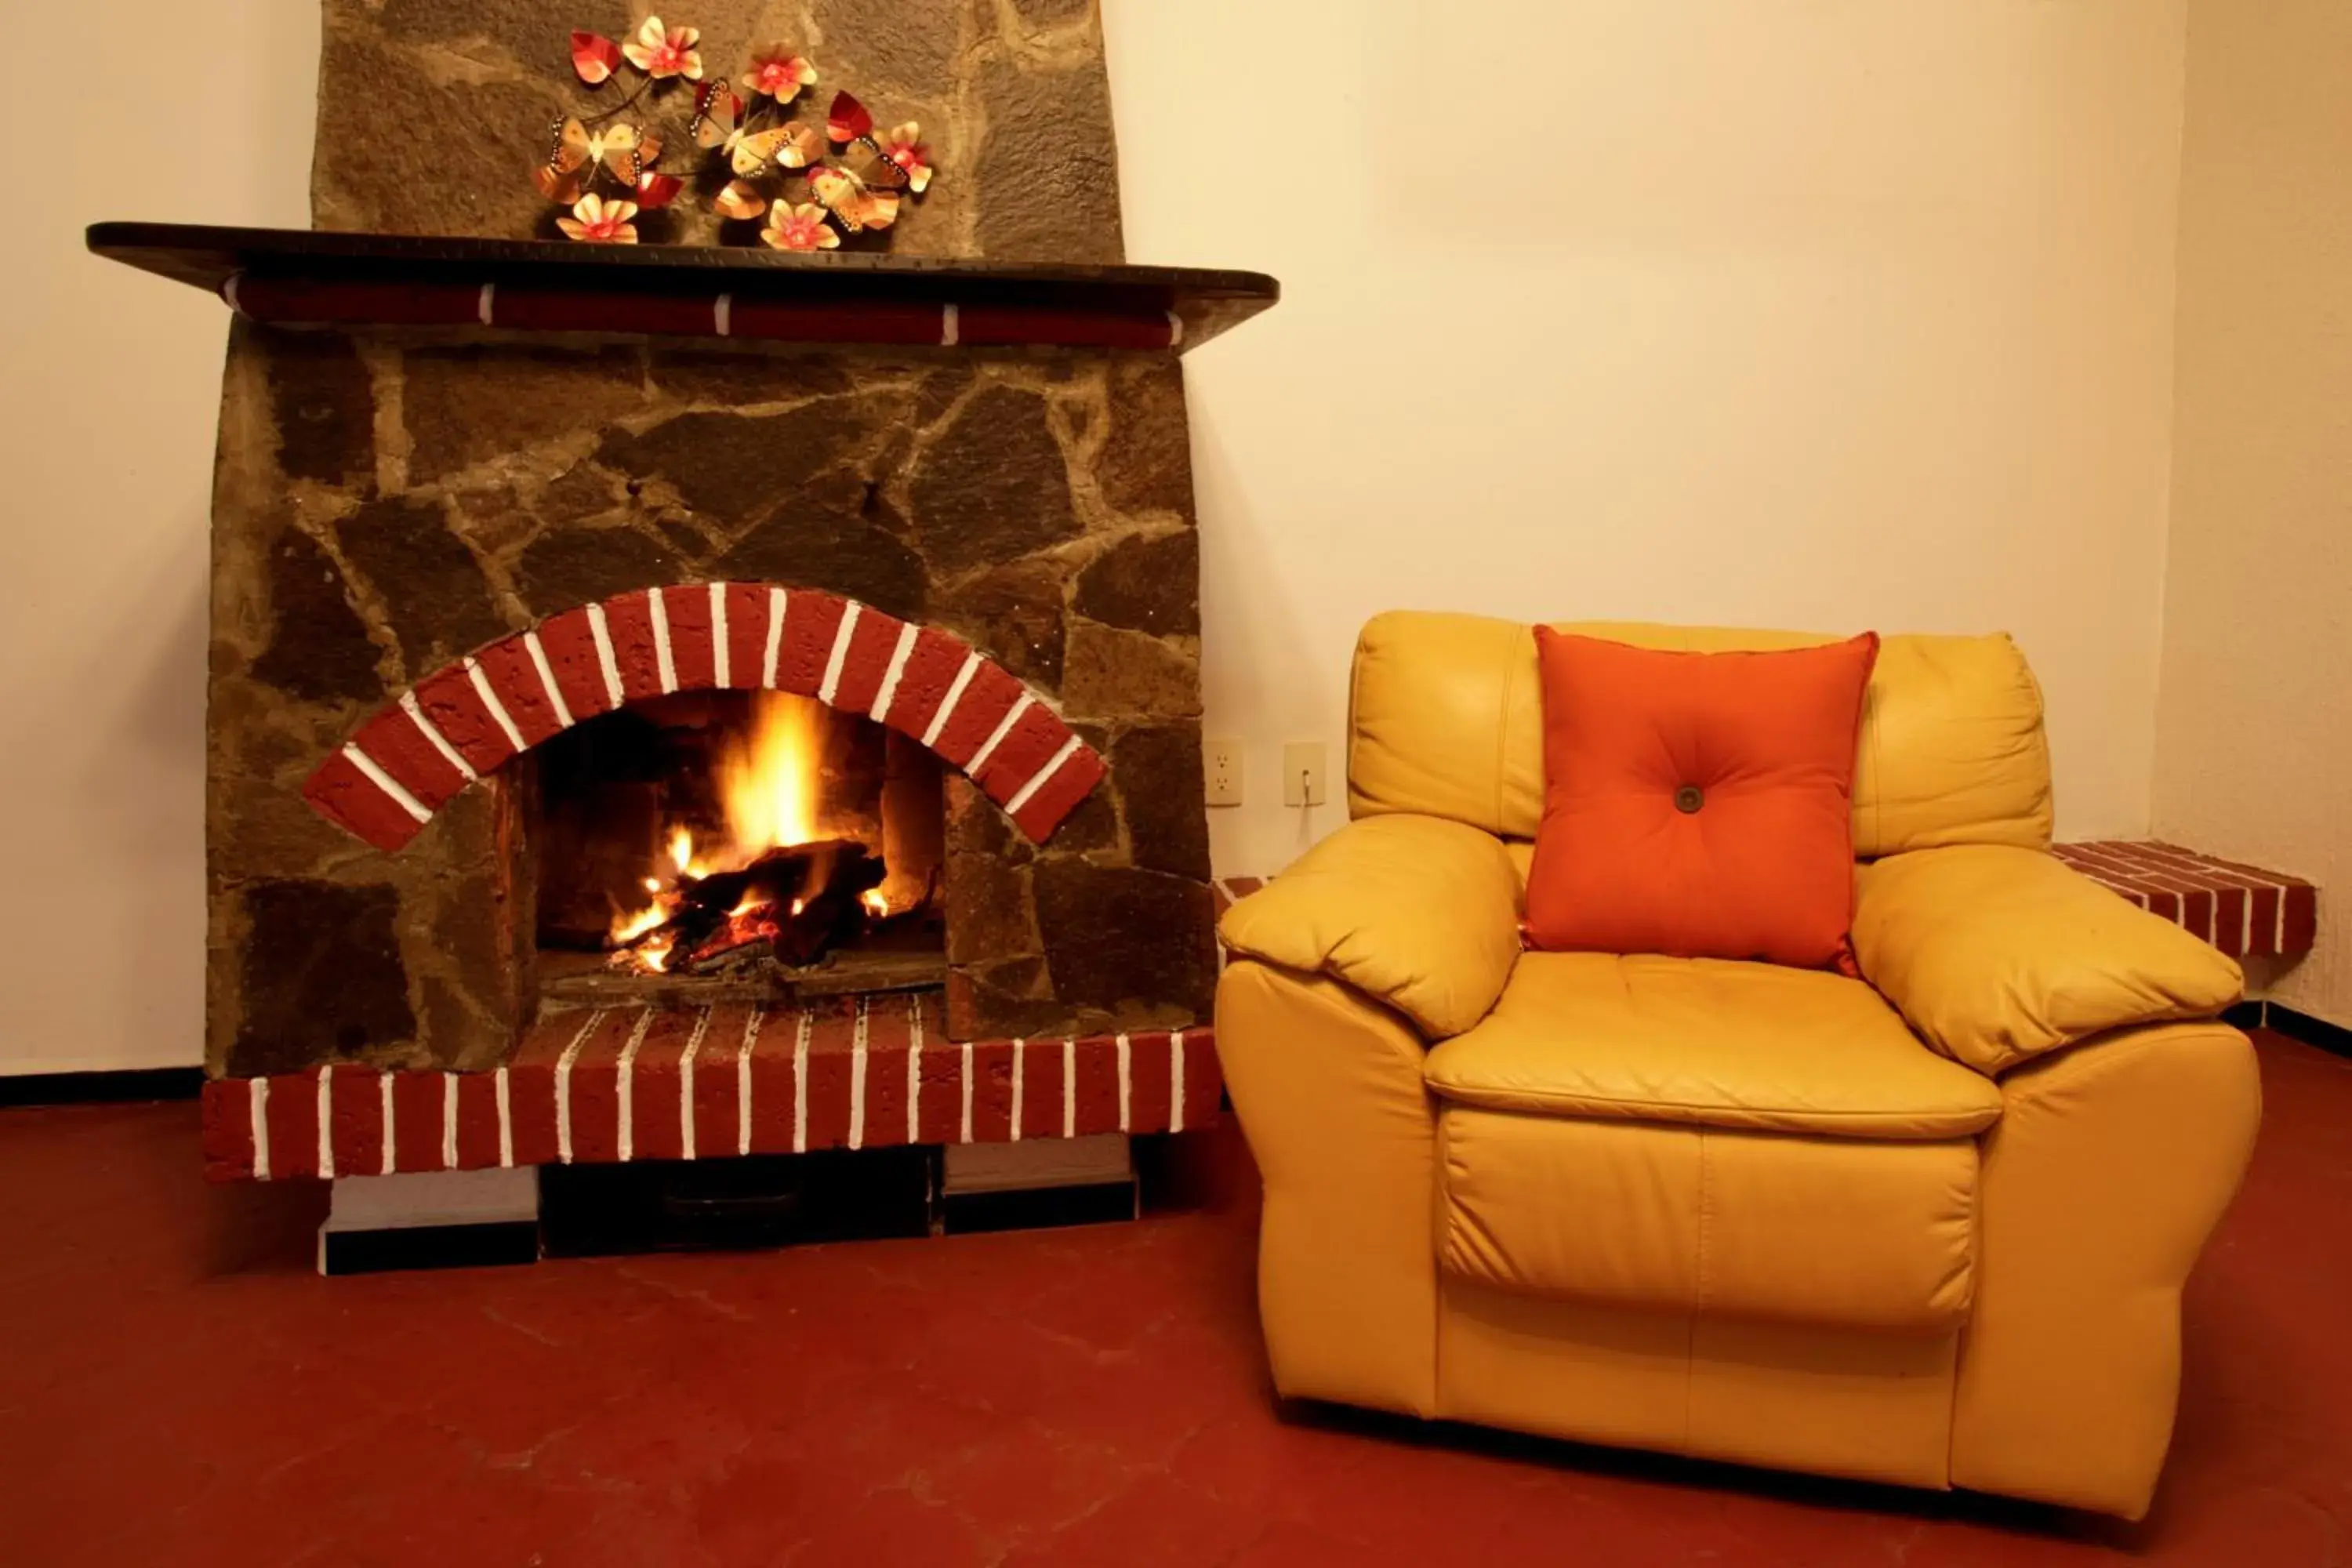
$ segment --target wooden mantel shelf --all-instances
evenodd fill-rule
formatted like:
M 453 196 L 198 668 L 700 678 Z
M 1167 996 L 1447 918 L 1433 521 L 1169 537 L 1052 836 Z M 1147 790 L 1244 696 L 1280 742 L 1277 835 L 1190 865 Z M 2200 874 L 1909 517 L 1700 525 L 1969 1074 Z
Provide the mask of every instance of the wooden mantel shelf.
M 340 326 L 490 327 L 500 330 L 649 334 L 844 344 L 1054 347 L 1185 351 L 1269 307 L 1280 297 L 1277 281 L 1261 273 L 1188 268 L 997 264 L 865 253 L 796 255 L 750 247 L 623 246 L 112 222 L 90 225 L 85 238 L 91 252 L 219 294 L 243 314 L 271 322 Z

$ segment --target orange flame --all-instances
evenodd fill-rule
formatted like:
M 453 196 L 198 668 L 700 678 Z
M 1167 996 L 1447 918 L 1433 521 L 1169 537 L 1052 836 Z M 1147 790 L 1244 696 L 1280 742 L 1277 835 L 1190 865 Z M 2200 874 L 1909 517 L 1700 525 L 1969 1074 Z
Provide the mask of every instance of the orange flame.
M 617 914 L 608 930 L 608 941 L 613 946 L 626 943 L 653 930 L 669 918 L 670 911 L 664 901 L 657 899 L 651 906 L 633 913 Z
M 719 793 L 735 850 L 747 859 L 772 847 L 788 847 L 819 839 L 819 803 L 824 722 L 820 705 L 812 699 L 779 692 L 755 693 L 749 742 L 728 749 L 719 763 Z

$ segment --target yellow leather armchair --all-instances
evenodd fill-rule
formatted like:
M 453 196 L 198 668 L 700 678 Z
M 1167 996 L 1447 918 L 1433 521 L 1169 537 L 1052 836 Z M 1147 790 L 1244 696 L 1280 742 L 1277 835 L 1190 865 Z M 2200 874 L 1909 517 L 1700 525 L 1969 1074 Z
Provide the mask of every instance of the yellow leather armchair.
M 2237 966 L 2208 946 L 2076 876 L 2050 856 L 2050 786 L 2039 689 L 2008 638 L 1886 637 L 1867 697 L 1855 783 L 1856 952 L 1864 979 L 1714 960 L 1518 951 L 1517 918 L 1542 794 L 1539 695 L 1528 627 L 1479 617 L 1394 613 L 1368 625 L 1355 656 L 1349 764 L 1351 822 L 1226 916 L 1216 1031 L 1232 1098 L 1265 1180 L 1259 1296 L 1274 1376 L 1284 1394 L 1785 1468 L 2010 1494 L 2137 1518 L 2147 1510 L 2169 1438 L 2178 1384 L 2179 1288 L 2244 1170 L 2260 1110 L 2250 1043 L 2215 1016 L 2242 992 Z M 1776 647 L 1828 640 L 1802 635 L 1605 625 L 1572 628 L 1659 647 Z

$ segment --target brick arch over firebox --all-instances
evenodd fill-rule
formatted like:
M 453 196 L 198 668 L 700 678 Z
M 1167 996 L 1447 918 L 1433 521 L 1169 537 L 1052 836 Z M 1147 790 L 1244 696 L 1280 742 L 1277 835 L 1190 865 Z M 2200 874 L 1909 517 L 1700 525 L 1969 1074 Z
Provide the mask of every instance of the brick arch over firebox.
M 974 781 L 1034 842 L 1043 842 L 1104 776 L 1104 763 L 1033 689 L 950 633 L 902 621 L 836 594 L 767 584 L 716 583 L 634 591 L 557 614 L 442 668 L 378 710 L 310 774 L 303 794 L 320 813 L 381 850 L 396 851 L 467 785 L 571 725 L 633 701 L 679 691 L 770 689 L 808 696 L 885 723 L 924 744 Z

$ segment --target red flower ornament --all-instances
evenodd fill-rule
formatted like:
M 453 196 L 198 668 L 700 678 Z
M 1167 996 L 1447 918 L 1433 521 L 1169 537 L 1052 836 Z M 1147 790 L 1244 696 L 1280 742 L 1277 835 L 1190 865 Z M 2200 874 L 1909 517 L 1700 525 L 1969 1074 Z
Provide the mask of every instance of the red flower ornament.
M 594 32 L 574 30 L 570 37 L 572 59 L 575 72 L 583 82 L 591 86 L 600 85 L 610 78 L 623 61 L 620 48 L 610 39 Z
M 582 197 L 573 208 L 571 216 L 558 217 L 558 227 L 572 240 L 587 243 L 636 244 L 638 235 L 631 220 L 639 209 L 635 202 L 620 199 L 607 200 L 593 194 Z
M 890 130 L 880 141 L 881 154 L 905 173 L 909 189 L 918 195 L 926 190 L 931 173 L 928 146 L 919 140 L 919 124 L 908 121 Z
M 781 42 L 759 45 L 751 58 L 751 68 L 740 79 L 742 86 L 752 94 L 774 99 L 780 105 L 795 98 L 803 87 L 817 83 L 818 72 L 807 59 L 795 54 Z
M 689 26 L 666 28 L 659 16 L 647 17 L 632 41 L 620 47 L 629 61 L 656 80 L 678 77 L 696 81 L 702 79 L 702 62 L 695 47 L 698 41 L 698 29 Z
M 635 201 L 639 210 L 655 211 L 669 206 L 683 188 L 681 177 L 646 169 L 640 174 L 635 189 Z
M 870 137 L 874 121 L 870 111 L 853 95 L 845 91 L 837 91 L 828 110 L 826 132 L 833 143 L 848 143 Z
M 784 251 L 805 253 L 838 247 L 840 236 L 826 220 L 824 209 L 814 204 L 793 206 L 779 200 L 770 210 L 768 225 L 761 231 L 761 238 L 772 248 Z

